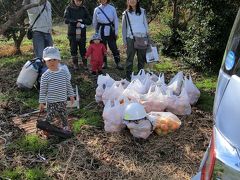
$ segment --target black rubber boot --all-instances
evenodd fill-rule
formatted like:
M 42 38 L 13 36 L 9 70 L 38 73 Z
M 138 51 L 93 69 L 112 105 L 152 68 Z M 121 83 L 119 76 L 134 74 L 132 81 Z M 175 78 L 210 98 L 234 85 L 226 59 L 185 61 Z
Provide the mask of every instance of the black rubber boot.
M 85 70 L 88 70 L 87 61 L 87 59 L 83 58 L 82 57 L 83 67 Z
M 107 58 L 108 57 L 104 56 L 104 62 L 102 67 L 103 69 L 107 69 L 108 68 L 107 63 Z
M 72 59 L 73 66 L 74 70 L 78 70 L 79 69 L 78 62 L 78 57 L 73 56 Z
M 120 70 L 124 70 L 123 66 L 120 64 L 120 56 L 118 55 L 119 56 L 114 56 L 114 58 L 116 65 L 116 69 Z

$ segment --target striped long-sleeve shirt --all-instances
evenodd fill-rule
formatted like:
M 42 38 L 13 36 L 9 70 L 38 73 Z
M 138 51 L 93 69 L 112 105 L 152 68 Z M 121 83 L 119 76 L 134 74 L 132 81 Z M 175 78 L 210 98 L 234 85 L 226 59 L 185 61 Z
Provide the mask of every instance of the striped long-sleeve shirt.
M 52 71 L 48 70 L 44 73 L 43 74 L 41 78 L 40 91 L 39 99 L 39 103 L 51 103 L 67 101 L 67 97 L 74 96 L 74 93 L 71 85 L 70 78 L 66 71 L 62 68 L 61 68 L 57 71 Z

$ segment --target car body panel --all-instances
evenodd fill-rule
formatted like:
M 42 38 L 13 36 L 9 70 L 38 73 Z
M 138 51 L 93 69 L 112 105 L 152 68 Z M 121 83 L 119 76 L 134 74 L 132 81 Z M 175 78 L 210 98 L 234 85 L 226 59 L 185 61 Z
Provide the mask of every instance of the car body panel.
M 239 148 L 240 146 L 240 108 L 239 110 L 240 104 L 240 79 L 238 76 L 234 75 L 232 76 L 231 76 L 230 80 L 223 96 L 220 104 L 216 114 L 216 126 L 225 137 L 230 141 L 232 145 Z

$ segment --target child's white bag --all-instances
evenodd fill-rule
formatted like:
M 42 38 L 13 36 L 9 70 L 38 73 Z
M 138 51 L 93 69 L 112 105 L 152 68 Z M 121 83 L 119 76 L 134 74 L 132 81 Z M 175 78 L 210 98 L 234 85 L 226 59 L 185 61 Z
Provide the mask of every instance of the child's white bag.
M 192 105 L 196 104 L 200 96 L 200 92 L 199 90 L 193 82 L 191 76 L 189 76 L 189 80 L 185 75 L 184 79 L 184 83 L 183 85 L 186 90 L 189 100 L 189 103 Z
M 147 63 L 158 62 L 159 60 L 159 56 L 158 51 L 156 46 L 151 45 L 147 48 L 146 55 L 146 59 Z
M 105 131 L 110 132 L 119 132 L 126 127 L 124 123 L 123 124 L 123 119 L 124 103 L 122 106 L 119 101 L 119 100 L 110 101 L 110 100 L 106 102 L 103 112 L 104 126 Z

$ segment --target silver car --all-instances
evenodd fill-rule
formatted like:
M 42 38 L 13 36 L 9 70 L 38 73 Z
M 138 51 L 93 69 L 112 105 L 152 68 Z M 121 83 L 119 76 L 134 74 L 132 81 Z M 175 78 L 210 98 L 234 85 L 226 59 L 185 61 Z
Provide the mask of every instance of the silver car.
M 223 59 L 222 67 L 219 72 L 218 83 L 215 96 L 213 118 L 214 116 L 214 121 L 213 132 L 211 140 L 209 146 L 206 151 L 200 166 L 199 171 L 192 179 L 195 180 L 209 180 L 213 179 L 222 180 L 240 180 L 240 10 L 239 10 L 234 23 L 228 42 Z

